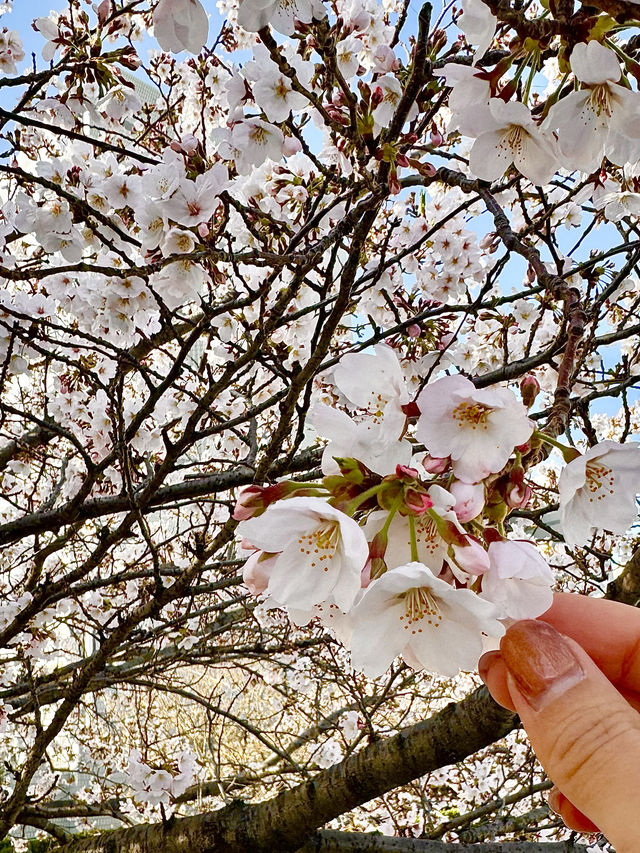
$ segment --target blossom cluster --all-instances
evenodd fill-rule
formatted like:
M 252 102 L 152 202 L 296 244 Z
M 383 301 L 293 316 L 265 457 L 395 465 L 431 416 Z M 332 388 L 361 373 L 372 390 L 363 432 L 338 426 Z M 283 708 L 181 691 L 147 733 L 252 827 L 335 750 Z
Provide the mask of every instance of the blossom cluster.
M 566 543 L 586 545 L 595 527 L 624 533 L 636 518 L 635 484 L 640 470 L 640 445 L 603 441 L 582 455 L 535 428 L 528 412 L 540 388 L 532 376 L 521 381 L 521 400 L 507 387 L 478 388 L 460 373 L 429 381 L 413 400 L 394 350 L 381 343 L 372 352 L 345 354 L 333 371 L 334 394 L 349 412 L 318 402 L 310 414 L 318 434 L 327 440 L 322 459 L 323 479 L 317 482 L 280 481 L 268 486 L 250 486 L 241 493 L 234 512 L 243 549 L 251 552 L 244 565 L 244 581 L 251 592 L 264 598 L 266 608 L 284 608 L 293 622 L 301 626 L 316 618 L 350 649 L 353 666 L 371 677 L 381 676 L 398 654 L 410 665 L 446 675 L 474 668 L 480 654 L 500 637 L 510 621 L 540 616 L 552 603 L 553 572 L 533 542 L 509 536 L 505 524 L 510 513 L 527 507 L 534 497 L 525 466 L 527 455 L 545 443 L 561 447 L 568 462 L 559 476 L 559 502 Z

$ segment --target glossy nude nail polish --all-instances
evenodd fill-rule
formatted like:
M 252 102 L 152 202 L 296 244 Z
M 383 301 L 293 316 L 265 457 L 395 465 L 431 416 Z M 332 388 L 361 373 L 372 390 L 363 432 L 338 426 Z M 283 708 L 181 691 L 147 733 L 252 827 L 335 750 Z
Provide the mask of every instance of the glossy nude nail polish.
M 564 637 L 554 628 L 546 623 L 535 620 L 524 620 L 510 627 L 500 641 L 500 649 L 503 660 L 521 693 L 534 710 L 539 710 L 586 677 L 582 666 Z

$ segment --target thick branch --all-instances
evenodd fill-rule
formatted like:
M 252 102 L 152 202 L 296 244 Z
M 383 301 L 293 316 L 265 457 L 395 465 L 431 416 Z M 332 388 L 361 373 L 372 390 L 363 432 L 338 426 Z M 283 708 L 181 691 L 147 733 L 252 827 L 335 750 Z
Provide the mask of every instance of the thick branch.
M 485 688 L 480 688 L 459 703 L 452 703 L 428 720 L 403 730 L 391 738 L 375 741 L 342 762 L 318 774 L 315 778 L 262 803 L 251 805 L 238 802 L 216 812 L 175 820 L 165 825 L 146 825 L 124 830 L 118 830 L 68 844 L 62 850 L 66 853 L 178 853 L 197 850 L 201 853 L 264 853 L 295 851 L 308 839 L 313 830 L 351 809 L 438 768 L 457 762 L 508 734 L 517 724 L 517 717 L 493 702 Z

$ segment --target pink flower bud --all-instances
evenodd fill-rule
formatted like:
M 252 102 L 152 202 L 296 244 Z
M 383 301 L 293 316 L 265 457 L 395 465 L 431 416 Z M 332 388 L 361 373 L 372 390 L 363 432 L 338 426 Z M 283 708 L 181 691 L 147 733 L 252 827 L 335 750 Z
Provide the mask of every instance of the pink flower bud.
M 536 377 L 532 374 L 528 374 L 520 380 L 520 389 L 524 405 L 528 408 L 532 406 L 540 390 L 540 384 Z
M 479 542 L 474 537 L 466 537 L 467 541 L 464 546 L 452 544 L 451 549 L 453 553 L 449 560 L 450 565 L 453 572 L 456 577 L 463 582 L 468 581 L 468 575 L 478 576 L 489 570 L 490 566 L 489 557 L 487 552 Z
M 436 147 L 440 147 L 443 143 L 444 140 L 442 134 L 435 128 L 430 131 L 430 141 L 432 146 Z
M 450 463 L 450 458 L 448 457 L 443 458 L 433 457 L 428 454 L 424 457 L 422 464 L 424 468 L 428 473 L 437 474 L 444 472 L 448 467 Z
M 409 166 L 409 161 L 407 156 L 399 152 L 396 156 L 396 162 L 399 167 L 405 168 Z
M 279 555 L 275 554 L 269 554 L 257 549 L 246 561 L 243 568 L 243 582 L 250 592 L 254 595 L 259 595 L 267 589 L 271 573 L 275 565 Z
M 283 151 L 284 156 L 288 157 L 292 156 L 298 152 L 302 149 L 302 145 L 300 141 L 295 137 L 290 136 L 284 138 Z
M 270 504 L 280 499 L 295 490 L 295 484 L 287 481 L 283 481 L 266 487 L 255 485 L 251 485 L 242 490 L 239 496 L 232 516 L 234 520 L 241 521 L 262 514 Z
M 183 152 L 188 155 L 193 154 L 197 149 L 198 145 L 198 141 L 196 137 L 192 134 L 186 134 L 182 139 L 180 144 Z
M 171 150 L 177 153 L 182 153 L 182 149 L 180 143 L 176 141 L 172 141 L 169 146 Z
M 384 91 L 380 86 L 376 86 L 373 91 L 371 95 L 371 107 L 374 108 L 380 104 L 384 99 Z
M 460 522 L 465 523 L 477 517 L 484 507 L 485 499 L 485 489 L 483 483 L 468 484 L 461 481 L 455 480 L 448 489 L 456 499 L 454 510 Z
M 514 508 L 520 508 L 526 505 L 532 497 L 532 490 L 530 486 L 526 484 L 521 484 L 511 483 L 507 485 L 506 492 L 506 502 L 509 507 Z
M 197 225 L 197 230 L 201 238 L 205 239 L 209 236 L 210 232 L 209 226 L 204 222 Z
M 421 329 L 420 325 L 416 324 L 411 324 L 407 329 L 407 335 L 412 338 L 419 337 L 421 333 Z
M 405 465 L 399 464 L 396 467 L 396 476 L 400 479 L 409 479 L 414 480 L 418 478 L 419 474 L 418 470 L 414 468 Z
M 98 18 L 100 25 L 103 25 L 107 19 L 110 13 L 111 9 L 111 0 L 102 0 L 97 9 Z
M 433 506 L 433 502 L 430 497 L 426 494 L 413 489 L 408 489 L 405 494 L 404 501 L 405 505 L 412 515 L 422 515 Z

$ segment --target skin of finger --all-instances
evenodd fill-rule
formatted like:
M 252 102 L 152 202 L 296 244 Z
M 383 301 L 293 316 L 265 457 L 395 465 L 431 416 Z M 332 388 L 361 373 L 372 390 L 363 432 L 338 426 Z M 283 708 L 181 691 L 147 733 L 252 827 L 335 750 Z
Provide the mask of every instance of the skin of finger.
M 495 701 L 504 707 L 512 711 L 516 710 L 507 685 L 507 675 L 508 671 L 499 651 L 491 651 L 482 656 L 479 663 L 479 672 L 484 682 Z M 595 832 L 599 830 L 562 792 L 558 792 L 561 799 L 557 810 L 568 828 L 581 832 Z M 640 696 L 632 692 L 623 690 L 619 691 L 636 711 L 640 711 Z
M 552 811 L 558 814 L 569 829 L 584 833 L 595 833 L 600 831 L 598 827 L 578 809 L 572 803 L 561 791 L 557 790 L 556 801 L 552 807 Z
M 553 699 L 539 711 L 534 711 L 519 690 L 510 673 L 507 677 L 509 692 L 539 760 L 556 785 L 578 810 L 599 827 L 620 853 L 638 853 L 640 833 L 640 811 L 637 807 L 640 797 L 640 718 L 577 643 L 567 639 L 586 674 L 586 678 Z
M 640 610 L 618 602 L 567 593 L 555 593 L 552 607 L 538 618 L 550 624 L 562 633 L 579 643 L 608 678 L 617 686 L 623 687 L 640 695 Z
M 484 654 L 480 659 L 478 666 L 479 674 L 495 701 L 502 706 L 510 710 L 515 712 L 515 707 L 511 698 L 507 684 L 507 669 L 503 661 L 499 651 L 492 651 Z

